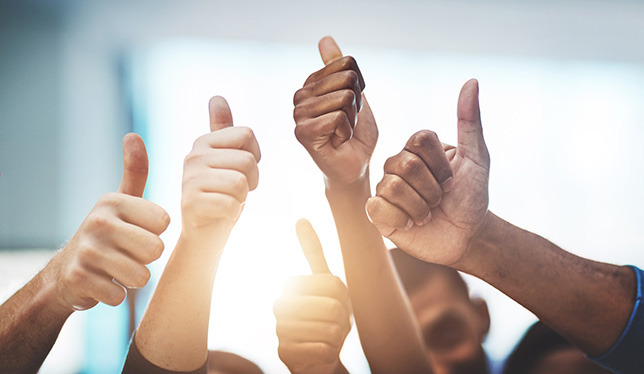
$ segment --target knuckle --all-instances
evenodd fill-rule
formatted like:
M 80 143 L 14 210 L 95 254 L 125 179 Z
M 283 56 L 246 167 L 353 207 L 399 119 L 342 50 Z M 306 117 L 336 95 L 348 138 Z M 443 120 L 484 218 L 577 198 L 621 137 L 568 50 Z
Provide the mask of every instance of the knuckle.
M 202 153 L 197 150 L 193 149 L 184 159 L 184 167 L 199 163 L 202 158 Z
M 252 171 L 257 165 L 257 161 L 252 153 L 248 152 L 245 152 L 243 157 L 243 170 L 247 172 Z
M 337 320 L 338 319 L 342 316 L 343 312 L 343 308 L 340 302 L 339 301 L 335 299 L 331 299 L 327 305 L 327 309 L 328 315 L 333 317 L 333 318 Z
M 334 358 L 335 350 L 330 345 L 323 343 L 316 343 L 314 349 L 316 353 L 316 356 L 318 356 L 322 362 L 327 363 L 333 362 L 335 357 Z
M 199 136 L 193 143 L 192 151 L 191 151 L 189 155 L 193 153 L 197 150 L 203 147 L 207 142 L 206 143 L 206 138 L 207 134 L 205 135 Z
M 90 229 L 98 232 L 102 231 L 107 230 L 112 226 L 112 222 L 111 217 L 107 216 L 107 215 L 95 212 L 92 212 L 87 218 L 87 222 Z
M 312 83 L 317 81 L 319 76 L 320 76 L 320 72 L 324 70 L 324 67 L 321 71 L 317 71 L 309 75 L 306 80 L 303 86 L 305 87 Z
M 236 174 L 233 181 L 232 182 L 233 186 L 231 187 L 237 192 L 241 193 L 241 196 L 245 196 L 249 189 L 249 185 L 248 180 L 245 174 L 241 173 L 236 173 Z
M 240 208 L 240 204 L 235 198 L 226 195 L 224 199 L 223 200 L 222 207 L 226 217 L 231 220 L 235 219 L 238 216 Z
M 159 258 L 163 252 L 164 248 L 165 247 L 163 241 L 156 235 L 151 238 L 149 248 L 149 254 L 147 259 L 147 263 L 151 262 Z
M 424 162 L 419 159 L 418 158 L 408 154 L 408 155 L 404 156 L 399 159 L 399 172 L 404 175 L 412 175 L 416 173 L 424 166 Z
M 119 193 L 111 192 L 104 194 L 100 197 L 98 205 L 116 208 L 117 207 L 119 206 L 121 201 L 121 197 Z
M 422 130 L 412 135 L 409 141 L 409 146 L 417 148 L 423 148 L 428 146 L 434 143 L 434 144 L 438 142 L 438 138 L 437 134 L 433 131 L 429 130 Z
M 252 129 L 248 127 L 236 127 L 237 131 L 240 133 L 240 137 L 241 137 L 244 144 L 249 144 L 254 142 L 255 141 L 255 137 L 254 133 Z
M 106 302 L 107 304 L 112 306 L 116 306 L 122 303 L 124 300 L 126 296 L 126 290 L 119 286 L 116 287 L 112 287 L 106 298 Z
M 357 63 L 354 57 L 350 56 L 344 56 L 340 61 L 342 69 L 352 69 L 357 67 Z
M 342 326 L 336 323 L 335 323 L 328 325 L 328 331 L 327 329 L 328 336 L 330 341 L 336 342 L 340 342 L 343 340 L 344 336 L 344 332 Z
M 299 89 L 295 92 L 293 99 L 293 104 L 296 106 L 310 95 L 310 90 L 308 87 L 304 87 Z
M 278 355 L 280 359 L 284 362 L 288 362 L 291 358 L 291 353 L 289 348 L 282 342 L 281 341 L 278 347 Z
M 399 194 L 403 192 L 405 182 L 399 177 L 395 175 L 388 175 L 387 182 L 383 187 L 384 193 L 394 196 Z
M 304 112 L 303 114 L 304 108 L 299 104 L 295 106 L 293 112 L 293 117 L 296 123 L 299 123 L 304 117 Z
M 84 245 L 78 249 L 78 259 L 79 263 L 89 265 L 95 265 L 98 261 L 99 255 L 93 246 L 88 245 Z
M 144 287 L 148 282 L 150 278 L 151 275 L 149 270 L 145 266 L 141 266 L 139 270 L 135 273 L 134 279 L 134 283 L 133 285 L 138 288 Z
M 349 89 L 346 89 L 341 91 L 341 93 L 340 100 L 343 106 L 347 106 L 352 104 L 355 102 L 356 96 L 354 91 Z
M 89 278 L 88 274 L 83 268 L 75 266 L 67 273 L 66 278 L 70 284 L 75 285 L 81 285 L 86 284 Z
M 359 79 L 359 77 L 357 73 L 353 70 L 346 70 L 342 72 L 342 82 L 344 87 L 351 87 L 355 86 Z
M 335 111 L 333 115 L 332 120 L 334 127 L 338 127 L 342 125 L 347 122 L 349 122 L 347 114 L 343 111 Z

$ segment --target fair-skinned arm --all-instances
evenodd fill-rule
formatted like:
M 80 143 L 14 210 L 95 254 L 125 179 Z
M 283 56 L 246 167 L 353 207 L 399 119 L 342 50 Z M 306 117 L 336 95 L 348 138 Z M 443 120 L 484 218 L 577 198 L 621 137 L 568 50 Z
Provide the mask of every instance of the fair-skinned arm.
M 362 346 L 373 373 L 404 372 L 430 372 L 416 320 L 393 267 L 381 235 L 368 219 L 364 206 L 371 194 L 369 179 L 369 164 L 378 136 L 376 122 L 367 101 L 362 93 L 364 81 L 353 57 L 344 57 L 332 38 L 326 37 L 319 42 L 319 49 L 325 67 L 309 76 L 302 88 L 296 92 L 294 99 L 295 135 L 307 150 L 324 175 L 327 198 L 333 214 L 341 246 L 347 282 Z
M 483 279 L 527 308 L 589 355 L 598 355 L 607 351 L 616 341 L 624 329 L 633 309 L 635 292 L 635 275 L 631 269 L 581 258 L 565 251 L 542 237 L 521 229 L 505 221 L 488 211 L 488 182 L 490 159 L 483 136 L 478 101 L 478 82 L 471 80 L 464 85 L 458 100 L 458 144 L 456 148 L 441 143 L 433 132 L 422 131 L 412 136 L 401 153 L 390 158 L 385 165 L 385 175 L 377 190 L 376 196 L 368 201 L 367 209 L 372 220 L 382 233 L 408 253 L 423 260 L 450 266 Z
M 185 158 L 182 191 L 182 232 L 141 322 L 135 334 L 135 345 L 146 360 L 160 368 L 180 372 L 193 371 L 203 366 L 207 358 L 207 335 L 213 284 L 219 259 L 230 233 L 243 209 L 247 193 L 257 187 L 260 150 L 252 130 L 244 127 L 233 127 L 232 115 L 226 101 L 221 97 L 213 97 L 209 102 L 210 124 L 211 132 L 197 139 L 190 154 Z M 129 370 L 127 361 L 123 372 Z
M 309 222 L 303 219 L 297 222 L 296 228 L 302 249 L 312 270 L 312 275 L 291 278 L 286 283 L 283 295 L 274 303 L 274 312 L 276 319 L 276 331 L 279 341 L 278 353 L 280 358 L 293 374 L 349 374 L 338 356 L 351 327 L 348 289 L 340 279 L 332 275 L 327 266 L 319 239 Z
M 124 168 L 121 182 L 118 192 L 103 195 L 70 240 L 34 278 L 0 307 L 0 367 L 12 373 L 36 373 L 54 344 L 61 329 L 67 319 L 74 311 L 92 308 L 99 302 L 114 306 L 119 305 L 127 295 L 124 287 L 137 288 L 144 286 L 151 276 L 145 265 L 157 259 L 162 253 L 164 246 L 159 236 L 169 225 L 169 215 L 160 207 L 142 198 L 147 178 L 148 161 L 144 143 L 138 135 L 128 133 L 123 140 L 123 154 Z

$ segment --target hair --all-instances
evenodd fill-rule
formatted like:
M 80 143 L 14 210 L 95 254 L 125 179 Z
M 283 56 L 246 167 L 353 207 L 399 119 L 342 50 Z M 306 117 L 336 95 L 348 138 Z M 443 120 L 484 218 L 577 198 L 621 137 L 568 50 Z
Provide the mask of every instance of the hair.
M 573 345 L 552 329 L 546 325 L 540 322 L 535 322 L 527 331 L 507 360 L 503 373 L 506 374 L 523 374 L 534 368 L 535 364 L 548 354 L 559 349 L 573 347 Z
M 397 271 L 402 284 L 407 294 L 410 295 L 418 291 L 424 286 L 426 282 L 437 277 L 444 277 L 455 287 L 457 291 L 462 292 L 464 296 L 469 298 L 469 291 L 467 285 L 459 273 L 455 270 L 446 266 L 431 263 L 420 260 L 406 253 L 398 248 L 392 248 L 389 252 Z

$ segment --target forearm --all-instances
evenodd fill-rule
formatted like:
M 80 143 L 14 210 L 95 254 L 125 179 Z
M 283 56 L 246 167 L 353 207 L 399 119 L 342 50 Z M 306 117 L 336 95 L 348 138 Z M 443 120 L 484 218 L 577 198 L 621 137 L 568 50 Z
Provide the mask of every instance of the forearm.
M 50 271 L 46 268 L 15 294 L 0 307 L 0 368 L 12 373 L 36 373 L 44 361 L 55 342 L 62 327 L 72 311 L 57 304 L 55 300 L 55 289 L 54 280 L 48 275 Z
M 367 217 L 364 206 L 371 194 L 367 175 L 361 182 L 349 187 L 337 187 L 327 183 L 326 193 L 335 221 L 340 241 L 349 291 L 353 306 L 356 324 L 359 332 L 362 346 L 373 372 L 430 372 L 416 320 L 390 260 L 388 252 L 380 234 Z
M 144 316 L 136 333 L 136 345 L 142 356 L 155 365 L 165 369 L 184 372 L 192 371 L 202 366 L 207 359 L 207 336 L 213 283 L 220 255 L 228 234 L 224 233 L 225 238 L 214 243 L 198 242 L 184 235 L 180 237 L 176 247 L 170 258 Z
M 614 344 L 627 324 L 634 304 L 635 292 L 635 277 L 631 269 L 584 259 L 567 252 L 540 236 L 521 229 L 488 212 L 484 224 L 468 250 L 466 257 L 457 267 L 461 270 L 483 279 L 534 313 L 540 319 L 555 329 L 589 355 L 598 355 L 604 353 Z

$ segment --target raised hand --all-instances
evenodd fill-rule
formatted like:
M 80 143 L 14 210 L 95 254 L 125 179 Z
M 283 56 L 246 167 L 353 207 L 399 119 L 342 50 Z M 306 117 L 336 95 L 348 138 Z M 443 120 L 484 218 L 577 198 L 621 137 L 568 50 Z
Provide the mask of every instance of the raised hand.
M 210 100 L 209 107 L 211 132 L 198 138 L 195 142 L 192 150 L 185 159 L 184 166 L 182 205 L 182 215 L 183 235 L 193 240 L 202 241 L 223 240 L 221 247 L 228 236 L 228 232 L 237 220 L 243 208 L 248 192 L 257 187 L 259 175 L 257 164 L 261 157 L 259 146 L 252 130 L 246 127 L 233 127 L 232 115 L 225 99 L 216 95 Z
M 377 140 L 378 132 L 375 120 L 368 103 L 362 92 L 365 86 L 361 73 L 354 58 L 349 56 L 344 57 L 332 37 L 325 37 L 319 43 L 320 54 L 326 66 L 308 77 L 303 87 L 294 94 L 294 118 L 296 123 L 295 134 L 300 143 L 305 147 L 325 176 L 327 184 L 350 185 L 367 175 L 367 168 Z
M 78 310 L 91 308 L 99 302 L 114 306 L 120 304 L 126 296 L 126 288 L 136 288 L 143 287 L 149 279 L 150 273 L 145 265 L 159 258 L 165 246 L 158 236 L 169 226 L 170 219 L 167 213 L 159 206 L 142 198 L 147 178 L 148 168 L 148 160 L 145 146 L 141 138 L 135 134 L 127 134 L 123 139 L 123 158 L 124 166 L 122 179 L 118 192 L 103 195 L 66 246 L 52 260 L 44 272 L 53 275 L 59 302 L 65 309 Z
M 481 226 L 487 213 L 488 201 L 489 154 L 483 137 L 478 100 L 478 81 L 470 80 L 462 88 L 458 102 L 458 144 L 456 148 L 441 143 L 435 133 L 427 130 L 414 134 L 400 153 L 388 159 L 385 165 L 385 175 L 377 187 L 375 196 L 367 201 L 366 208 L 371 220 L 383 235 L 387 237 L 403 250 L 423 260 L 446 265 L 455 265 L 465 255 L 474 236 Z
M 301 246 L 314 275 L 291 278 L 285 286 L 284 295 L 274 303 L 274 311 L 277 322 L 276 330 L 279 340 L 279 356 L 292 373 L 341 373 L 346 371 L 339 358 L 339 354 L 347 335 L 351 328 L 348 290 L 342 281 L 331 274 L 325 261 L 321 245 L 317 236 L 308 220 L 300 219 L 295 226 Z

